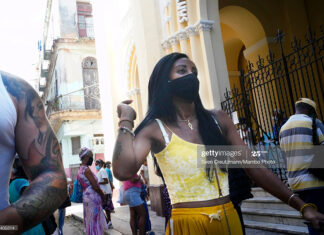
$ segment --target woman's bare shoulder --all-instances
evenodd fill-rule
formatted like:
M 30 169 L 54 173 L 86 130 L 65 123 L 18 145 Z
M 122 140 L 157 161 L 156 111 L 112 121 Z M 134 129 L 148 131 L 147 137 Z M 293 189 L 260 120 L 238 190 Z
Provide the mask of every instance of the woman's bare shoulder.
M 158 121 L 152 120 L 137 134 L 140 136 L 145 136 L 147 138 L 152 139 L 156 139 L 157 136 L 159 136 L 160 128 L 157 122 Z
M 153 120 L 145 126 L 139 133 L 139 137 L 148 138 L 151 143 L 151 149 L 153 152 L 157 152 L 161 151 L 164 147 L 165 145 L 165 141 L 161 130 L 157 121 Z

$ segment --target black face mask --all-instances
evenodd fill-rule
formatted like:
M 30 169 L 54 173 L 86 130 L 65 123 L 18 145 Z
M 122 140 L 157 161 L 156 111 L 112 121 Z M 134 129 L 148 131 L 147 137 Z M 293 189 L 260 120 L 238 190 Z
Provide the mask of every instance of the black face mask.
M 87 162 L 87 165 L 90 166 L 92 165 L 93 161 L 93 157 L 90 157 Z
M 199 81 L 196 75 L 197 74 L 192 73 L 176 79 L 168 82 L 168 87 L 171 94 L 172 95 L 181 98 L 186 101 L 190 102 L 194 102 L 197 97 L 198 97 L 199 91 Z

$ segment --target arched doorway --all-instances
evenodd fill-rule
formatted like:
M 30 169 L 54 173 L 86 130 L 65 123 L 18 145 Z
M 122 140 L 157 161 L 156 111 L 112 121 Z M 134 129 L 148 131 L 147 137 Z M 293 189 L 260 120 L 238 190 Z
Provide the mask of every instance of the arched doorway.
M 235 84 L 239 89 L 241 86 L 238 78 L 240 73 L 239 69 L 245 69 L 247 65 L 247 61 L 255 62 L 260 54 L 261 57 L 267 55 L 269 49 L 264 28 L 258 19 L 249 11 L 243 7 L 235 6 L 228 6 L 220 9 L 220 21 L 227 65 L 229 73 L 231 89 Z
M 247 79 L 243 76 L 247 71 L 247 67 L 249 62 L 257 64 L 259 56 L 266 57 L 269 50 L 268 44 L 268 40 L 266 36 L 265 31 L 260 21 L 248 10 L 239 6 L 226 6 L 220 10 L 220 22 L 228 71 L 231 90 L 230 95 L 234 98 L 231 100 L 233 107 L 233 120 L 238 126 L 242 137 L 246 143 L 251 143 L 255 144 L 260 141 L 266 136 L 271 136 L 272 126 L 272 111 L 273 107 L 271 105 L 265 106 L 264 103 L 271 103 L 270 100 L 276 99 L 277 95 L 275 91 L 275 84 L 266 85 L 274 92 L 271 94 L 265 94 L 269 91 L 263 86 L 260 86 L 261 81 L 254 79 Z M 262 83 L 268 82 L 266 80 L 271 78 L 265 78 Z M 254 132 L 252 130 L 259 130 Z M 261 113 L 264 115 L 259 115 Z

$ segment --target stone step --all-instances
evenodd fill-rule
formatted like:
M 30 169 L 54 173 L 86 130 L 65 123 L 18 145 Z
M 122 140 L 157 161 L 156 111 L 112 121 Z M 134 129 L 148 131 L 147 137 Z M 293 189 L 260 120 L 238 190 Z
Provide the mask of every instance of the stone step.
M 272 223 L 285 225 L 300 226 L 305 227 L 307 226 L 303 223 L 304 221 L 301 217 L 298 211 L 293 211 L 280 210 L 266 209 L 244 208 L 242 208 L 242 212 L 244 220 Z
M 265 191 L 261 188 L 259 187 L 254 187 L 256 188 L 252 188 L 251 193 L 252 193 L 254 197 L 273 197 L 271 194 Z
M 241 207 L 244 208 L 267 209 L 284 210 L 291 211 L 295 210 L 280 200 L 276 198 L 271 196 L 272 197 L 256 197 L 249 199 L 243 201 Z
M 245 227 L 248 228 L 252 228 L 257 230 L 261 230 L 273 232 L 279 235 L 280 234 L 293 234 L 304 235 L 308 234 L 308 230 L 307 227 L 303 226 L 296 226 L 279 224 L 275 223 L 261 222 L 256 221 L 244 220 Z

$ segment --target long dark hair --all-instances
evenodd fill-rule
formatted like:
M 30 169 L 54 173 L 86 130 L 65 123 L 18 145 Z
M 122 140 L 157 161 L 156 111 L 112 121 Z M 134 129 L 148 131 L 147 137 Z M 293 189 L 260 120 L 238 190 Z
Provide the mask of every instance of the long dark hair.
M 173 53 L 163 57 L 155 66 L 149 80 L 148 91 L 148 110 L 144 119 L 135 130 L 135 134 L 139 133 L 144 127 L 153 121 L 158 118 L 165 122 L 170 123 L 176 122 L 176 113 L 171 94 L 168 89 L 168 81 L 170 78 L 170 73 L 173 66 L 176 61 L 181 58 L 188 58 L 187 55 L 180 53 Z M 199 95 L 194 102 L 195 106 L 195 109 L 199 125 L 199 132 L 205 145 L 227 145 L 228 143 L 221 133 L 212 116 L 212 113 L 204 108 Z M 211 182 L 213 179 L 214 173 L 214 167 L 210 164 L 206 166 L 206 175 Z M 156 165 L 156 169 L 160 168 Z M 223 167 L 222 170 L 226 170 Z M 155 164 L 157 164 L 155 160 Z

